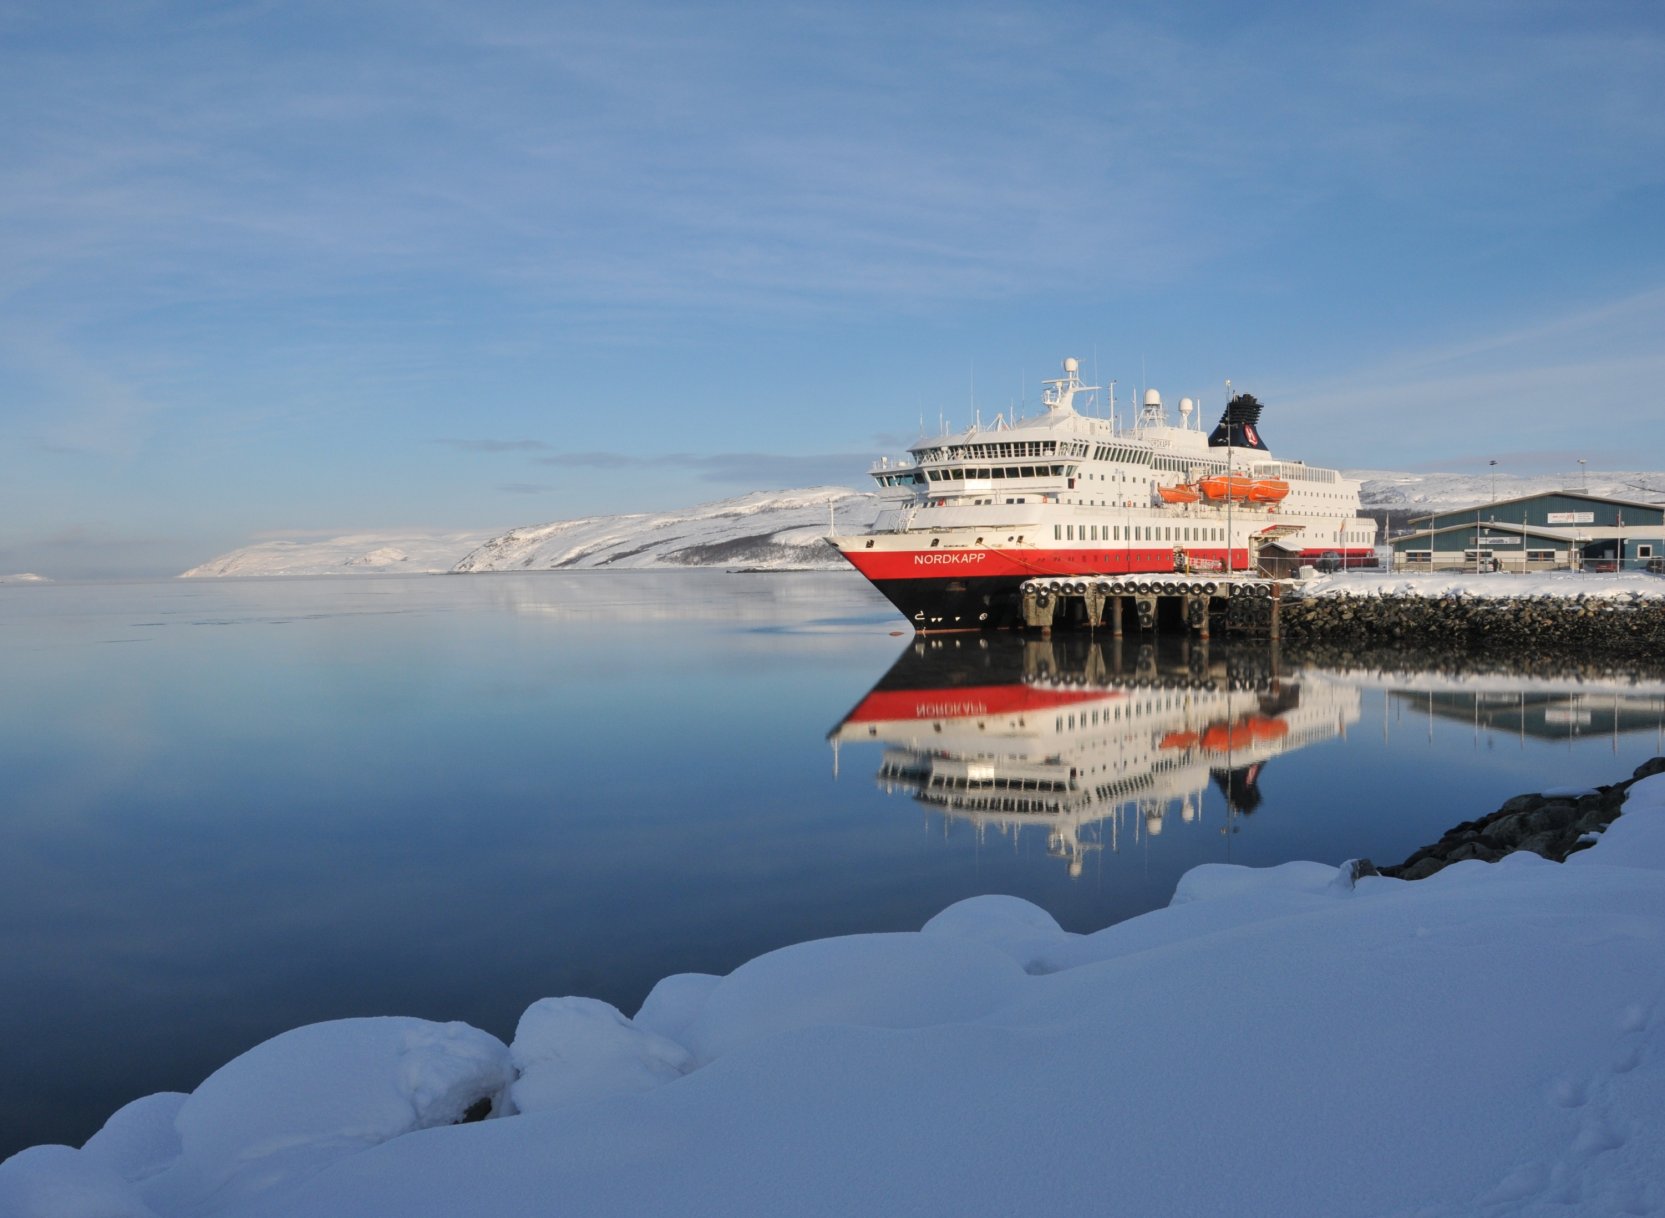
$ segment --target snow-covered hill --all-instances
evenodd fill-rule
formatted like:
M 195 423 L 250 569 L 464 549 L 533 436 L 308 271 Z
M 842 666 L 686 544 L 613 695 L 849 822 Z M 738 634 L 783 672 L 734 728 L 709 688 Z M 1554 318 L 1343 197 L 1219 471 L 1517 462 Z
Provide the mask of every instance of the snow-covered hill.
M 1443 512 L 1499 500 L 1563 489 L 1584 490 L 1584 480 L 1562 474 L 1529 475 L 1437 473 L 1404 473 L 1388 471 L 1358 470 L 1348 472 L 1348 476 L 1362 481 L 1361 499 L 1366 507 L 1407 509 L 1413 512 Z M 1587 476 L 1588 494 L 1653 503 L 1665 497 L 1665 473 L 1590 472 Z
M 441 573 L 451 570 L 461 556 L 491 537 L 491 532 L 426 532 L 401 530 L 359 532 L 326 539 L 268 541 L 226 553 L 182 573 L 182 578 L 233 576 L 262 576 L 352 574 L 371 572 Z
M 823 542 L 832 519 L 842 528 L 862 528 L 872 523 L 877 507 L 875 496 L 838 486 L 783 492 L 761 492 L 670 513 L 593 517 L 517 529 L 492 539 L 462 558 L 453 569 L 459 572 L 608 567 L 743 566 L 754 568 L 841 568 L 844 561 Z
M 792 569 L 842 569 L 843 561 L 824 544 L 830 510 L 841 530 L 857 530 L 871 523 L 878 509 L 876 496 L 844 487 L 759 492 L 669 512 L 587 517 L 518 528 L 499 533 L 362 532 L 328 539 L 271 541 L 233 551 L 184 572 L 184 577 L 404 573 L 705 566 Z M 1354 471 L 1349 475 L 1362 479 L 1365 507 L 1418 512 L 1441 511 L 1563 487 L 1565 477 Z M 1665 473 L 1589 473 L 1589 492 L 1619 498 L 1649 500 L 1665 496 Z M 1663 488 L 1651 496 L 1642 487 Z

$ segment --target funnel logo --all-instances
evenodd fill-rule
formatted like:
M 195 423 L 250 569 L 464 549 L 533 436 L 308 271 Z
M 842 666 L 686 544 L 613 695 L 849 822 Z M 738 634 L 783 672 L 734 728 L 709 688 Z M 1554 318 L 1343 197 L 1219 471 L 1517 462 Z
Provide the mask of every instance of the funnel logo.
M 1259 447 L 1261 442 L 1252 424 L 1244 424 L 1243 431 L 1245 437 L 1249 445 L 1255 447 Z

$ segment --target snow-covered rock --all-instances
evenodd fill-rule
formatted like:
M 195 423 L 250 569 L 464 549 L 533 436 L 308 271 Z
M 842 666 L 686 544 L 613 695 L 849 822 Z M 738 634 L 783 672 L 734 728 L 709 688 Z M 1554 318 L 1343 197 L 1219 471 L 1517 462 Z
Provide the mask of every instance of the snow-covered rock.
M 710 1062 L 741 1047 L 786 1032 L 830 1024 L 880 1028 L 917 1028 L 980 1016 L 1013 996 L 1026 977 L 1021 967 L 1003 951 L 965 939 L 914 933 L 860 935 L 806 942 L 770 952 L 741 966 L 715 986 L 681 1038 L 699 1063 Z
M 185 1093 L 167 1092 L 143 1097 L 124 1106 L 109 1118 L 104 1125 L 82 1148 L 83 1155 L 101 1162 L 126 1180 L 136 1182 L 148 1178 L 174 1162 L 183 1150 L 176 1120 L 188 1097 Z
M 699 973 L 681 973 L 667 976 L 655 984 L 632 1021 L 639 1027 L 672 1039 L 679 1039 L 684 1031 L 699 1013 L 713 989 L 719 984 L 722 978 L 716 975 Z
M 510 1049 L 518 1075 L 509 1092 L 516 1111 L 529 1113 L 647 1091 L 681 1076 L 692 1064 L 690 1053 L 678 1043 L 636 1026 L 611 1005 L 589 997 L 546 998 L 532 1005 L 521 1017 Z
M 463 1024 L 388 1017 L 339 1020 L 296 1028 L 251 1049 L 208 1077 L 179 1107 L 173 1123 L 181 1142 L 177 1160 L 144 1182 L 141 1195 L 160 1213 L 169 1214 L 225 1204 L 287 1185 L 337 1159 L 418 1130 L 454 1124 L 490 1105 L 497 1107 L 513 1076 L 509 1049 L 493 1036 Z

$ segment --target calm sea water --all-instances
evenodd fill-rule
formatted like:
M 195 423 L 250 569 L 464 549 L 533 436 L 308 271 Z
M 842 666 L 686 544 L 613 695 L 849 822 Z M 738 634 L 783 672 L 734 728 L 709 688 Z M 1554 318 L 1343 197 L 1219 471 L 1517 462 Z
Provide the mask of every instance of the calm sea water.
M 696 572 L 204 582 L 0 588 L 0 1155 L 39 1141 L 83 1142 L 120 1103 L 157 1090 L 188 1089 L 237 1052 L 295 1024 L 353 1015 L 402 1014 L 464 1020 L 509 1038 L 523 1008 L 544 995 L 597 995 L 631 1013 L 657 978 L 678 971 L 724 972 L 773 947 L 823 935 L 916 928 L 950 902 L 982 892 L 1016 893 L 1084 932 L 1165 904 L 1180 873 L 1201 861 L 1393 860 L 1519 791 L 1614 781 L 1663 748 L 1665 686 L 1580 675 L 1532 678 L 1313 664 L 1292 653 L 966 638 L 916 643 L 890 608 L 854 576 Z

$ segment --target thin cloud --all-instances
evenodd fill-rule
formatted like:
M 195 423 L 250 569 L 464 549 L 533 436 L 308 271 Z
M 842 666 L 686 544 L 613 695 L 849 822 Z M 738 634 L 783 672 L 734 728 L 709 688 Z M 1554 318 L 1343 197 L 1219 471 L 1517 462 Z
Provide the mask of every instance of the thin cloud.
M 550 446 L 543 441 L 532 439 L 504 440 L 476 438 L 463 438 L 448 437 L 435 439 L 435 443 L 465 451 L 491 453 L 496 453 L 547 450 Z
M 682 469 L 694 473 L 699 481 L 754 485 L 803 485 L 811 483 L 860 483 L 872 459 L 870 454 L 839 453 L 804 456 L 744 452 L 705 454 L 676 453 L 645 457 L 617 453 L 592 451 L 537 458 L 539 464 L 568 469 L 616 470 L 630 468 Z
M 496 489 L 501 492 L 515 494 L 540 494 L 550 492 L 556 488 L 545 484 L 529 483 L 509 483 L 499 485 Z

